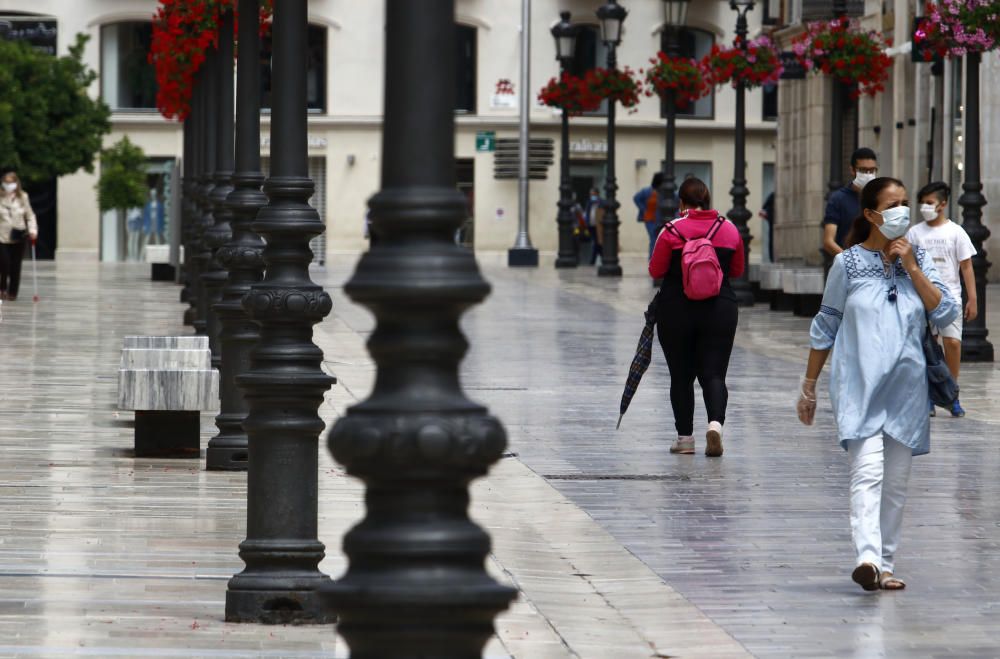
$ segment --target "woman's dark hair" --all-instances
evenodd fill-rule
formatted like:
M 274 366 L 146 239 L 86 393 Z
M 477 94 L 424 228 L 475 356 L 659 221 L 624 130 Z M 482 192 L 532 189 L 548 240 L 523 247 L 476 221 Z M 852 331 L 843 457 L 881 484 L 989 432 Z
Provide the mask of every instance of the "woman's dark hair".
M 872 225 L 864 216 L 864 210 L 877 210 L 879 198 L 883 191 L 892 186 L 905 187 L 901 180 L 891 177 L 878 177 L 867 183 L 860 193 L 861 213 L 854 219 L 846 240 L 845 249 L 861 243 L 868 239 Z
M 689 177 L 681 185 L 679 191 L 679 198 L 687 207 L 705 210 L 711 209 L 711 200 L 710 193 L 705 183 L 696 177 Z
M 936 195 L 940 202 L 947 202 L 950 196 L 950 188 L 944 181 L 936 181 L 927 184 L 920 189 L 917 196 L 917 200 L 918 202 L 927 196 L 932 194 Z
M 658 172 L 654 174 L 651 183 L 651 187 L 655 190 L 659 188 L 662 184 L 663 176 L 662 172 Z

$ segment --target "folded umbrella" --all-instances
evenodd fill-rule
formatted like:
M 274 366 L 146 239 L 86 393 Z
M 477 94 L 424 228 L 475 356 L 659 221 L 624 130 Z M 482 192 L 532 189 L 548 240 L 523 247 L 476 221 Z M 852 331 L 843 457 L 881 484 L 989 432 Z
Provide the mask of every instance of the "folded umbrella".
M 658 294 L 650 304 L 644 314 L 645 324 L 640 336 L 636 352 L 630 367 L 620 405 L 620 415 L 615 429 L 620 429 L 621 421 L 628 408 L 641 380 L 651 361 L 656 306 L 658 299 Z

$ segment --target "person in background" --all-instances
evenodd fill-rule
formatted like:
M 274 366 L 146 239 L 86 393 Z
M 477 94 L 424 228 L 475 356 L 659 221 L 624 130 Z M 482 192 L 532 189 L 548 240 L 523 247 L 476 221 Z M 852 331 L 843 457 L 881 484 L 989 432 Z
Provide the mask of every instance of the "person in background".
M 919 209 L 924 222 L 911 227 L 906 238 L 914 245 L 924 248 L 930 255 L 941 279 L 955 300 L 962 301 L 962 280 L 968 296 L 964 311 L 964 320 L 975 320 L 978 313 L 977 294 L 971 260 L 977 251 L 963 228 L 945 216 L 951 188 L 945 183 L 938 181 L 924 186 L 918 193 Z M 946 363 L 954 379 L 958 382 L 960 368 L 963 315 L 959 314 L 951 324 L 940 329 Z M 962 417 L 966 413 L 956 398 L 950 411 L 953 417 Z M 934 404 L 929 402 L 930 415 L 934 417 Z
M 658 172 L 653 176 L 650 186 L 640 189 L 633 197 L 633 201 L 638 210 L 637 221 L 644 223 L 649 239 L 648 258 L 652 256 L 654 246 L 660 226 L 660 221 L 658 209 L 658 191 L 663 179 L 662 173 Z
M 8 171 L 2 177 L 2 190 L 0 190 L 0 299 L 13 301 L 17 299 L 21 276 L 22 262 L 28 240 L 34 242 L 38 235 L 38 225 L 27 194 L 23 190 L 16 172 Z
M 603 225 L 604 211 L 603 200 L 600 196 L 597 188 L 592 186 L 584 211 L 588 230 L 592 239 L 592 251 L 590 261 L 591 266 L 595 264 L 599 256 L 603 257 Z
M 767 196 L 762 208 L 759 212 L 762 221 L 766 223 L 765 231 L 766 239 L 766 248 L 765 257 L 768 262 L 774 262 L 773 236 L 774 222 L 774 191 Z
M 861 194 L 862 213 L 856 219 L 846 242 L 847 249 L 834 258 L 818 315 L 812 320 L 808 360 L 797 406 L 798 419 L 811 426 L 816 413 L 816 383 L 827 360 L 831 358 L 829 389 L 840 446 L 848 452 L 850 476 L 850 520 L 856 556 L 852 579 L 865 590 L 900 590 L 907 584 L 894 575 L 912 457 L 930 452 L 930 427 L 926 410 L 928 379 L 922 339 L 929 323 L 942 328 L 952 323 L 960 309 L 940 279 L 931 257 L 920 247 L 913 248 L 905 236 L 910 222 L 906 190 L 900 180 L 881 176 L 866 184 Z
M 851 157 L 850 172 L 853 180 L 841 189 L 834 191 L 828 197 L 822 223 L 823 235 L 824 271 L 828 273 L 835 256 L 844 250 L 848 234 L 855 219 L 860 213 L 859 195 L 866 184 L 877 176 L 878 169 L 877 156 L 873 150 L 865 146 L 854 151 Z
M 679 190 L 681 216 L 665 226 L 658 236 L 648 270 L 652 279 L 663 279 L 656 307 L 656 324 L 658 337 L 671 375 L 670 398 L 678 437 L 670 448 L 670 453 L 693 454 L 695 450 L 693 431 L 695 398 L 694 383 L 696 378 L 701 385 L 708 419 L 705 454 L 712 458 L 723 454 L 722 434 L 728 401 L 726 378 L 738 321 L 737 301 L 729 279 L 741 276 L 744 270 L 744 247 L 738 229 L 716 210 L 712 210 L 709 189 L 699 178 L 685 179 Z M 701 299 L 689 299 L 687 289 L 691 276 L 683 271 L 684 251 L 686 243 L 706 238 L 713 247 L 715 262 L 709 266 L 716 274 L 717 294 Z

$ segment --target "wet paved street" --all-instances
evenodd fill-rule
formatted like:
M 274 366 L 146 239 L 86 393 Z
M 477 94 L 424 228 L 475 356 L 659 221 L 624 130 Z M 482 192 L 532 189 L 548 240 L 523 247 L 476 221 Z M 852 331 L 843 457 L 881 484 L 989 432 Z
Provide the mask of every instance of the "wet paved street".
M 864 593 L 849 580 L 853 562 L 847 511 L 847 460 L 836 443 L 832 414 L 823 384 L 816 426 L 807 429 L 796 421 L 794 404 L 806 354 L 809 321 L 759 308 L 744 311 L 730 372 L 730 404 L 723 459 L 703 457 L 704 414 L 700 399 L 696 419 L 697 456 L 671 456 L 666 449 L 674 434 L 667 394 L 669 379 L 659 349 L 620 431 L 614 431 L 618 398 L 650 294 L 648 281 L 636 275 L 620 282 L 597 279 L 592 272 L 526 274 L 489 268 L 497 293 L 466 323 L 475 345 L 465 369 L 466 382 L 508 422 L 519 457 L 611 532 L 617 540 L 757 656 L 1000 656 L 1000 442 L 996 367 L 990 364 L 967 367 L 962 382 L 967 419 L 932 419 L 932 453 L 915 461 L 896 572 L 909 582 L 905 593 Z M 625 272 L 640 274 L 640 264 L 629 262 Z M 999 302 L 995 286 L 989 300 L 995 311 Z
M 931 454 L 915 460 L 897 571 L 910 584 L 904 593 L 864 593 L 851 582 L 846 457 L 837 445 L 823 385 L 816 426 L 805 429 L 794 417 L 794 400 L 805 357 L 808 320 L 756 308 L 743 312 L 730 375 L 731 400 L 724 458 L 706 460 L 700 435 L 697 456 L 668 455 L 674 427 L 667 401 L 668 375 L 658 351 L 620 431 L 614 430 L 620 393 L 651 291 L 639 260 L 624 259 L 625 279 L 598 279 L 591 269 L 556 273 L 545 256 L 538 271 L 509 271 L 497 256 L 482 258 L 494 294 L 464 319 L 472 347 L 463 368 L 464 387 L 505 422 L 516 459 L 505 460 L 475 490 L 475 514 L 495 537 L 491 571 L 521 588 L 521 600 L 498 622 L 498 636 L 486 651 L 489 657 L 570 657 L 737 656 L 744 650 L 761 657 L 847 656 L 1000 657 L 1000 505 L 997 370 L 992 364 L 967 367 L 962 383 L 967 419 L 934 418 Z M 114 410 L 116 363 L 124 333 L 181 334 L 176 287 L 150 283 L 146 267 L 45 266 L 42 272 L 42 303 L 3 305 L 0 402 L 0 656 L 345 656 L 331 628 L 284 628 L 221 623 L 226 578 L 241 567 L 234 548 L 244 535 L 242 474 L 206 473 L 195 461 L 137 460 L 131 457 L 131 418 Z M 321 413 L 328 422 L 371 388 L 372 368 L 362 347 L 373 320 L 339 291 L 353 264 L 335 260 L 329 269 L 314 274 L 334 295 L 334 313 L 316 332 L 329 370 L 339 377 Z M 344 566 L 338 539 L 360 516 L 360 488 L 331 462 L 321 445 L 320 537 L 327 545 L 326 573 L 339 574 Z M 1000 287 L 990 288 L 990 308 L 1000 311 Z M 212 434 L 211 415 L 203 416 L 203 445 Z M 700 400 L 695 427 L 704 430 Z M 1000 328 L 1000 317 L 991 312 L 990 327 Z

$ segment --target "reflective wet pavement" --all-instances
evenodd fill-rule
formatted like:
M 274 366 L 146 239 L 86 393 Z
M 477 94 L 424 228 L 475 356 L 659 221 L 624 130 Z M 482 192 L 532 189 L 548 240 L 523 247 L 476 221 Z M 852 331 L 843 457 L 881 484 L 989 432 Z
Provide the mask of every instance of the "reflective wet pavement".
M 619 397 L 651 291 L 639 260 L 624 259 L 625 279 L 598 279 L 592 269 L 555 272 L 546 258 L 538 271 L 509 270 L 491 255 L 482 260 L 495 293 L 464 319 L 472 347 L 463 368 L 463 385 L 505 422 L 516 459 L 508 459 L 475 488 L 475 514 L 495 537 L 491 571 L 522 589 L 522 599 L 498 622 L 498 638 L 487 648 L 487 656 L 543 657 L 762 656 L 1000 656 L 1000 547 L 996 370 L 991 364 L 967 367 L 962 383 L 967 419 L 933 419 L 932 453 L 915 461 L 898 568 L 910 586 L 902 593 L 862 593 L 851 581 L 845 456 L 836 444 L 824 388 L 816 427 L 803 428 L 794 417 L 795 392 L 805 356 L 808 320 L 757 308 L 743 312 L 730 378 L 731 400 L 724 457 L 691 456 L 668 455 L 673 428 L 666 394 L 670 378 L 658 353 L 619 431 L 614 432 Z M 176 287 L 150 283 L 145 267 L 47 266 L 42 269 L 42 303 L 5 304 L 0 331 L 7 348 L 0 356 L 0 656 L 345 656 L 333 629 L 222 624 L 225 581 L 240 565 L 234 547 L 243 537 L 244 475 L 205 472 L 195 461 L 156 461 L 131 458 L 131 416 L 114 411 L 116 370 L 122 335 L 182 333 Z M 334 313 L 316 332 L 329 369 L 340 379 L 321 412 L 327 421 L 370 389 L 372 369 L 362 347 L 373 321 L 339 292 L 351 266 L 335 262 L 315 276 L 334 293 Z M 329 552 L 321 568 L 334 576 L 344 569 L 338 538 L 361 514 L 360 487 L 337 468 L 321 446 L 320 536 Z M 1000 289 L 990 288 L 990 308 L 1000 310 Z M 203 419 L 203 444 L 213 433 L 208 414 Z
M 932 453 L 915 460 L 897 570 L 909 585 L 903 593 L 864 593 L 849 580 L 853 559 L 847 512 L 847 461 L 836 443 L 832 414 L 823 384 L 816 426 L 799 425 L 793 409 L 808 344 L 808 320 L 757 308 L 743 311 L 729 378 L 730 401 L 723 458 L 704 458 L 704 411 L 699 397 L 696 419 L 697 455 L 671 456 L 666 450 L 674 434 L 668 399 L 669 377 L 657 345 L 652 365 L 618 433 L 614 431 L 618 398 L 650 295 L 648 280 L 636 275 L 619 282 L 595 278 L 592 272 L 512 274 L 490 269 L 497 293 L 466 323 L 475 345 L 465 369 L 466 379 L 512 428 L 518 456 L 613 534 L 618 541 L 757 656 L 1000 656 L 1000 460 L 996 386 L 1000 380 L 994 365 L 967 365 L 962 382 L 967 419 L 952 419 L 943 414 L 932 420 Z M 631 261 L 625 271 L 640 274 L 641 265 Z M 1000 301 L 993 286 L 990 299 L 993 310 Z

